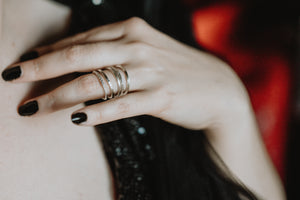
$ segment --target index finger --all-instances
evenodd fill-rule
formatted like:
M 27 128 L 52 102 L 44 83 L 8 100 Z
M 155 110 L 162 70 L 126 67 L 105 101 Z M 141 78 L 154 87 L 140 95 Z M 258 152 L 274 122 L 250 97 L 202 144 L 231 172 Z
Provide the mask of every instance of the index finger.
M 89 72 L 93 70 L 98 69 L 102 67 L 120 64 L 128 63 L 129 58 L 133 55 L 132 49 L 128 48 L 128 45 L 124 45 L 119 42 L 103 42 L 101 43 L 97 43 L 81 45 L 75 45 L 56 51 L 46 54 L 36 59 L 16 64 L 16 65 L 5 70 L 2 74 L 3 79 L 7 81 L 21 82 L 25 82 L 43 80 L 56 77 L 75 72 Z

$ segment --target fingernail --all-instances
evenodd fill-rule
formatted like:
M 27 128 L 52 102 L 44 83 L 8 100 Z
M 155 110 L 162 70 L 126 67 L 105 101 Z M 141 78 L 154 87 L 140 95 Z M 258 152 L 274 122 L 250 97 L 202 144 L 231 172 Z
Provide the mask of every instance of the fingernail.
M 31 101 L 25 104 L 20 107 L 19 106 L 18 113 L 22 116 L 30 116 L 36 113 L 39 109 L 37 101 Z
M 87 115 L 84 113 L 80 112 L 80 113 L 73 114 L 71 117 L 71 119 L 74 124 L 81 124 L 83 122 L 87 121 Z
M 24 54 L 20 57 L 20 61 L 22 62 L 34 59 L 39 57 L 39 53 L 36 51 L 32 51 Z
M 2 73 L 2 77 L 5 81 L 9 81 L 19 78 L 21 75 L 21 70 L 20 66 L 16 66 L 11 68 L 10 68 L 3 71 Z

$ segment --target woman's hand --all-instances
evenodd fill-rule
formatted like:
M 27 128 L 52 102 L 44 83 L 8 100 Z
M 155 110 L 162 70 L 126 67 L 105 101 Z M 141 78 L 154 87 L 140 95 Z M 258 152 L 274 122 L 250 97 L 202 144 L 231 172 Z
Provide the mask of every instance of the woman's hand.
M 184 45 L 150 27 L 147 23 L 137 17 L 125 21 L 100 27 L 63 40 L 48 46 L 37 48 L 40 57 L 29 61 L 16 64 L 9 69 L 3 72 L 2 76 L 7 80 L 15 79 L 12 82 L 29 82 L 52 78 L 75 72 L 90 72 L 99 68 L 121 64 L 128 72 L 130 79 L 130 91 L 127 95 L 80 109 L 73 113 L 81 113 L 74 122 L 91 126 L 133 116 L 145 114 L 152 115 L 181 126 L 192 129 L 210 128 L 242 110 L 247 109 L 248 103 L 247 96 L 242 85 L 236 76 L 225 63 L 212 56 Z M 51 92 L 27 101 L 19 109 L 20 115 L 37 115 L 57 111 L 90 100 L 104 97 L 104 92 L 96 77 L 92 74 L 86 74 L 68 83 L 63 85 Z M 15 76 L 20 77 L 11 77 L 11 73 Z

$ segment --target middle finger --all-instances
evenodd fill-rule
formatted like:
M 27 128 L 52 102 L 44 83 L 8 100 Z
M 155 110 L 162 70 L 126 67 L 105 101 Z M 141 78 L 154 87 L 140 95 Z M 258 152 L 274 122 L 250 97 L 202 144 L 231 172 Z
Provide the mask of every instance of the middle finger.
M 105 96 L 105 92 L 104 88 L 108 85 L 102 85 L 94 74 L 90 73 L 90 74 L 83 75 L 59 87 L 51 92 L 27 101 L 25 104 L 20 107 L 18 111 L 21 116 L 29 116 L 37 112 L 42 113 L 48 113 L 63 109 L 68 108 L 87 101 L 92 100 L 103 98 Z M 130 92 L 141 90 L 143 86 L 135 79 L 131 79 L 130 83 Z M 133 77 L 139 77 L 140 70 L 136 68 L 127 69 L 128 74 L 133 75 Z M 113 84 L 113 89 L 115 92 L 117 82 L 112 74 L 107 71 L 106 70 L 106 74 Z

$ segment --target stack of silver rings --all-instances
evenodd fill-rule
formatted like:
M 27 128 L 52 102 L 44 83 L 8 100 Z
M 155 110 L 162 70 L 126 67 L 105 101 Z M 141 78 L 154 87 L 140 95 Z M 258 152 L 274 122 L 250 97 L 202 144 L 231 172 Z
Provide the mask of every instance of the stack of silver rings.
M 105 100 L 114 98 L 126 95 L 129 91 L 129 77 L 127 72 L 125 68 L 121 65 L 114 65 L 116 66 L 111 66 L 100 69 L 94 70 L 92 73 L 98 78 L 99 82 L 102 87 L 104 92 L 104 97 L 101 99 Z M 115 82 L 113 83 L 111 79 L 109 79 L 109 77 L 113 77 L 113 78 Z M 111 76 L 109 76 L 108 72 L 109 74 L 110 72 Z

